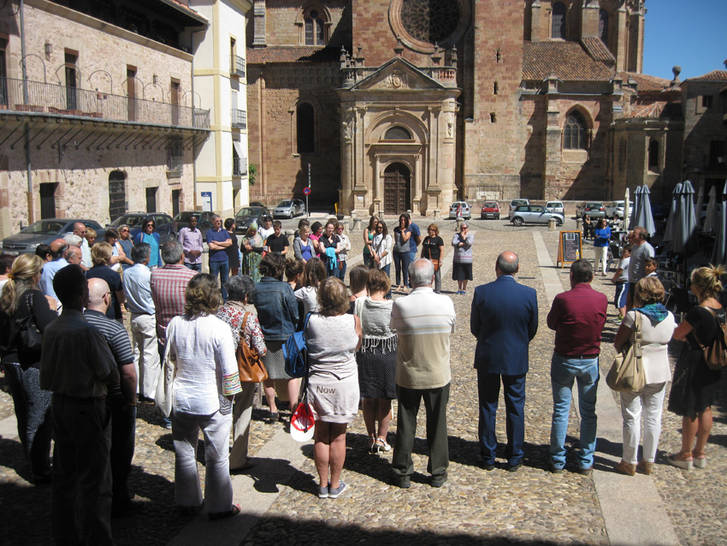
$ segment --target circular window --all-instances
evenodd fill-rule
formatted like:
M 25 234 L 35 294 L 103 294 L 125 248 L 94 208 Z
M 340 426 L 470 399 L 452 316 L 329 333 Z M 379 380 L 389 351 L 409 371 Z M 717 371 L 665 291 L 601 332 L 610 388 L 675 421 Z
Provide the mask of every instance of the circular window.
M 436 44 L 442 48 L 449 48 L 460 38 L 469 24 L 470 16 L 470 3 L 466 0 L 392 0 L 389 10 L 390 23 L 395 34 L 402 43 L 412 49 L 424 53 L 432 53 Z

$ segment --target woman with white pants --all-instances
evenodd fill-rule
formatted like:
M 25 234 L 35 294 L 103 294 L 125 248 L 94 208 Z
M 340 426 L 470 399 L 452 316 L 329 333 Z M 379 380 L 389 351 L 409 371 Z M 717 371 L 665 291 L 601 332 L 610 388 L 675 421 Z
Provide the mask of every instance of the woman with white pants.
M 206 473 L 204 501 L 209 519 L 214 520 L 236 515 L 241 509 L 232 503 L 233 493 L 229 470 L 229 439 L 232 426 L 232 400 L 241 390 L 232 332 L 227 324 L 214 315 L 223 302 L 215 278 L 201 272 L 190 280 L 185 294 L 185 315 L 172 318 L 167 328 L 167 346 L 165 356 L 165 386 L 172 377 L 172 433 L 175 452 L 175 504 L 185 513 L 193 513 L 201 508 L 203 498 L 198 475 L 196 456 L 199 431 L 204 435 Z
M 663 305 L 665 290 L 657 277 L 644 277 L 635 285 L 635 308 L 628 311 L 616 336 L 614 343 L 615 349 L 619 352 L 630 339 L 637 319 L 641 337 L 642 361 L 647 385 L 638 393 L 620 393 L 623 422 L 623 445 L 622 458 L 616 467 L 617 472 L 632 476 L 638 470 L 646 474 L 651 474 L 661 430 L 661 419 L 666 383 L 671 379 L 667 350 L 668 343 L 672 337 L 676 325 L 674 317 Z M 644 415 L 644 438 L 642 460 L 637 464 L 637 455 L 640 436 L 640 425 L 642 410 Z
M 606 276 L 608 269 L 608 252 L 611 233 L 611 229 L 607 224 L 605 218 L 600 218 L 594 231 L 594 246 L 595 256 L 594 271 L 598 270 L 600 260 L 602 275 Z

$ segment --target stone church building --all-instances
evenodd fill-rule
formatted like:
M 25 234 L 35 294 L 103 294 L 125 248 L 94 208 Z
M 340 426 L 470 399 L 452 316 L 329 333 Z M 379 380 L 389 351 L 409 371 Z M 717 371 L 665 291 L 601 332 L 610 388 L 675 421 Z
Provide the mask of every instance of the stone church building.
M 642 0 L 254 0 L 247 27 L 249 161 L 258 171 L 249 199 L 274 204 L 279 198 L 299 197 L 310 182 L 312 203 L 364 215 L 376 210 L 394 214 L 409 209 L 421 215 L 442 212 L 456 199 L 597 199 L 622 198 L 625 187 L 642 183 L 647 161 L 635 166 L 634 179 L 616 173 L 617 120 L 632 118 L 651 104 L 669 102 L 670 81 L 642 75 L 645 8 Z M 681 176 L 681 165 L 662 164 L 657 181 L 670 186 Z M 683 127 L 663 122 L 658 129 L 664 159 L 669 131 L 681 131 Z M 648 149 L 647 122 L 638 126 L 640 147 Z M 634 124 L 620 133 L 633 137 Z

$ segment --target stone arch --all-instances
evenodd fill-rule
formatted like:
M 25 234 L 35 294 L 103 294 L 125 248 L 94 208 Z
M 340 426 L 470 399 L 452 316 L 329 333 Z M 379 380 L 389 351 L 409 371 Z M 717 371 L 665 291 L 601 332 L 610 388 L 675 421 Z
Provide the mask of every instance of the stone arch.
M 372 120 L 371 127 L 367 135 L 366 142 L 377 142 L 385 140 L 384 137 L 387 131 L 393 127 L 400 126 L 409 131 L 412 137 L 412 140 L 425 145 L 429 143 L 429 131 L 420 118 L 408 112 L 398 110 L 384 112 Z
M 318 18 L 323 26 L 323 44 L 307 44 L 310 45 L 323 45 L 327 44 L 331 36 L 332 16 L 329 8 L 319 1 L 308 1 L 303 4 L 296 14 L 295 24 L 299 30 L 299 43 L 306 46 L 306 23 L 309 16 L 313 11 L 317 12 Z
M 563 149 L 580 149 L 587 150 L 590 148 L 593 125 L 593 121 L 589 111 L 580 105 L 575 105 L 567 111 L 563 119 L 562 128 L 562 145 Z M 573 119 L 582 127 L 582 136 L 575 135 L 580 145 L 574 147 L 568 143 L 574 138 L 568 133 L 574 131 L 572 124 Z
M 321 109 L 321 104 L 314 96 L 300 96 L 294 101 L 289 110 L 290 115 L 291 151 L 292 154 L 300 154 L 298 147 L 299 119 L 298 120 L 299 113 L 304 105 L 309 105 L 312 109 L 312 133 L 313 143 L 312 150 L 301 153 L 314 153 L 319 150 L 319 129 L 320 125 L 319 121 Z

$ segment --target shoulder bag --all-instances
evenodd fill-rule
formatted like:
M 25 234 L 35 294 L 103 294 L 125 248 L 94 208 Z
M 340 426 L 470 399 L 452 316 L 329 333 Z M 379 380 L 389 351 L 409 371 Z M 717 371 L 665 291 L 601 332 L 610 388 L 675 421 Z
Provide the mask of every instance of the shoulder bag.
M 713 316 L 717 326 L 717 332 L 714 339 L 710 345 L 703 345 L 697 340 L 702 351 L 705 362 L 710 369 L 715 370 L 719 370 L 727 366 L 727 323 L 720 320 L 712 309 L 706 306 L 702 306 Z
M 427 258 L 431 261 L 434 267 L 435 272 L 439 270 L 440 266 L 440 259 L 433 259 L 431 256 L 431 244 L 429 244 L 430 245 L 427 245 L 428 254 Z M 430 238 L 430 243 L 431 243 L 432 240 Z
M 607 385 L 612 389 L 619 392 L 638 393 L 642 391 L 646 383 L 644 370 L 643 366 L 641 344 L 641 320 L 640 313 L 636 310 L 632 335 L 632 341 L 628 349 L 622 351 L 617 354 L 613 361 L 609 372 L 606 378 Z
M 245 339 L 244 332 L 250 313 L 246 312 L 243 317 L 240 332 L 240 337 L 238 345 L 236 349 L 236 358 L 238 366 L 239 376 L 241 383 L 256 383 L 267 380 L 269 376 L 261 358 L 257 350 L 249 346 Z

